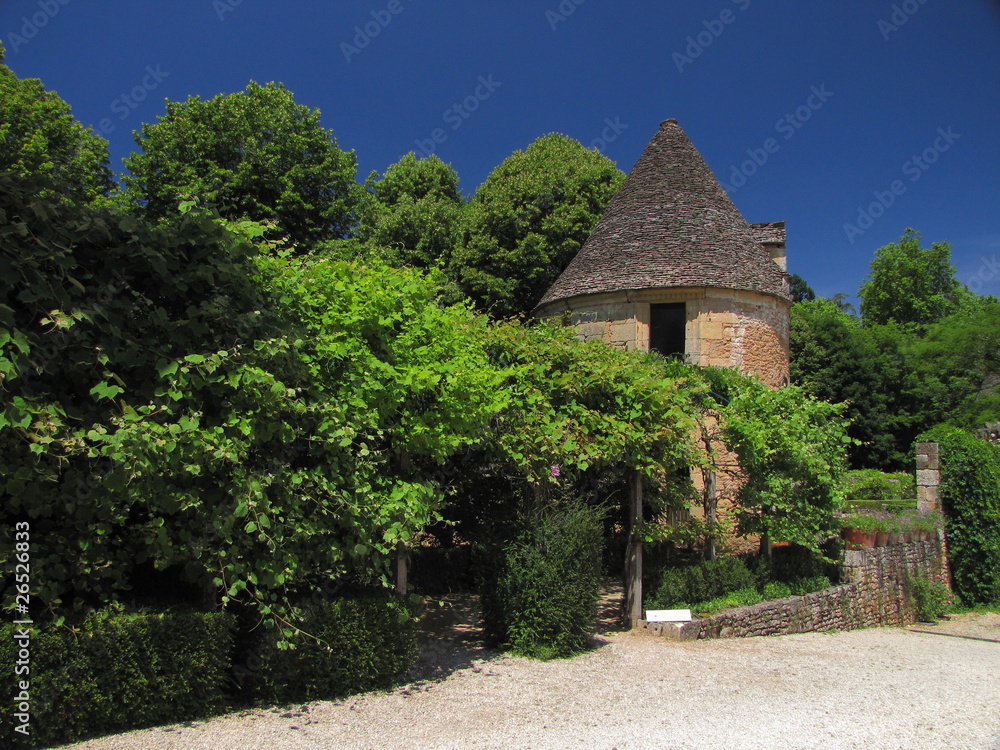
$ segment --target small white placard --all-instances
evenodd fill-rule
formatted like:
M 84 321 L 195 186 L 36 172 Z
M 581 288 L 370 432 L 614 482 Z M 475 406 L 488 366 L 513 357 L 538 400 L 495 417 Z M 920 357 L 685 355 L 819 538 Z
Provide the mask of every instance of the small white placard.
M 691 609 L 678 609 L 676 610 L 650 610 L 646 611 L 646 622 L 684 622 L 692 620 Z

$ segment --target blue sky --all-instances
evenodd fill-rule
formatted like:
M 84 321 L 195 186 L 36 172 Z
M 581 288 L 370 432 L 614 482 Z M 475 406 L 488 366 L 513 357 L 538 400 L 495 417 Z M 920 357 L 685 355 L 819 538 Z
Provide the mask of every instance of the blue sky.
M 373 170 L 382 171 L 409 150 L 433 150 L 459 172 L 462 189 L 470 195 L 496 165 L 543 134 L 557 131 L 599 148 L 627 173 L 664 118 L 676 117 L 749 221 L 787 221 L 789 265 L 821 294 L 856 293 L 875 250 L 914 226 L 926 241 L 950 241 L 959 278 L 980 293 L 1000 295 L 1000 4 L 994 0 L 660 0 L 465 0 L 288 1 L 268 0 L 136 0 L 96 3 L 83 0 L 0 0 L 0 31 L 10 67 L 21 77 L 37 77 L 71 104 L 77 117 L 109 138 L 114 169 L 135 146 L 131 132 L 164 112 L 164 101 L 243 90 L 249 80 L 283 82 L 302 104 L 317 108 L 342 147 L 357 152 L 360 180 Z

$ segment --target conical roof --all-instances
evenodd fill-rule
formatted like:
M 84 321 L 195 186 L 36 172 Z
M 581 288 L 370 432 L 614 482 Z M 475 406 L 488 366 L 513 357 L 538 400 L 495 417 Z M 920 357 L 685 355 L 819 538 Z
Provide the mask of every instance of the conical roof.
M 676 120 L 666 120 L 655 135 L 580 251 L 539 302 L 539 306 L 579 295 L 641 289 L 681 287 L 712 287 L 760 292 L 785 298 L 789 297 L 785 274 L 768 254 Z

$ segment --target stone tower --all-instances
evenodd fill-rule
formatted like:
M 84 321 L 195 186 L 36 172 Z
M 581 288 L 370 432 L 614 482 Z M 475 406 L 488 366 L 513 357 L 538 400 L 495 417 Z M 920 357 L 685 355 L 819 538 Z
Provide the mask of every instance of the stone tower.
M 543 297 L 533 313 L 538 317 L 565 316 L 585 340 L 601 340 L 614 345 L 682 356 L 696 364 L 732 367 L 755 374 L 772 386 L 787 384 L 789 373 L 789 312 L 791 304 L 785 267 L 785 222 L 748 225 L 676 120 L 666 120 L 647 147 L 578 254 Z

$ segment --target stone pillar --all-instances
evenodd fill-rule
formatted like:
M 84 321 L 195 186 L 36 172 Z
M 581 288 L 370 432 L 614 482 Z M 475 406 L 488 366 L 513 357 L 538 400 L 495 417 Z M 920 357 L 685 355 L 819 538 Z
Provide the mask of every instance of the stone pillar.
M 940 479 L 940 447 L 938 443 L 926 442 L 918 442 L 916 446 L 916 475 L 918 510 L 924 511 L 940 509 L 939 489 Z

